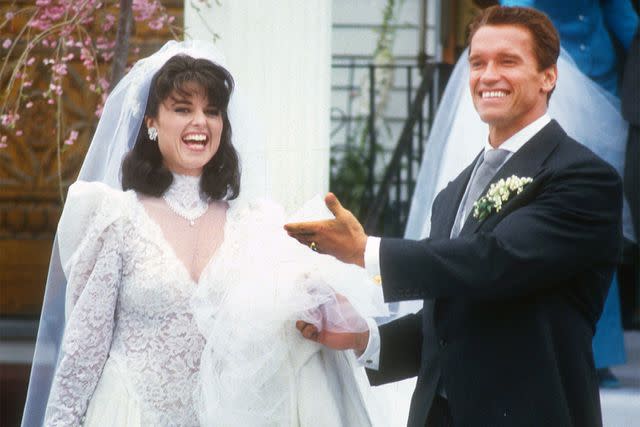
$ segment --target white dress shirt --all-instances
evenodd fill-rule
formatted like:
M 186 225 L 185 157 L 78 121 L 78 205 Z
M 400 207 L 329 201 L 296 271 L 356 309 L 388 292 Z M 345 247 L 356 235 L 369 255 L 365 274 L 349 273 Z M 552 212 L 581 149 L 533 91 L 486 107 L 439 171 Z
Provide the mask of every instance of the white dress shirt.
M 509 151 L 509 153 L 500 167 L 505 163 L 536 134 L 551 121 L 550 115 L 545 113 L 502 143 L 498 148 Z M 367 319 L 370 331 L 368 343 L 364 353 L 357 358 L 358 362 L 365 367 L 372 369 L 377 370 L 379 366 L 380 348 L 380 336 L 378 327 L 373 319 Z M 370 275 L 375 278 L 380 278 L 380 271 L 379 250 L 381 238 L 373 236 L 368 236 L 366 244 L 364 258 L 365 264 L 365 268 Z M 487 139 L 484 149 L 484 151 L 494 149 Z M 477 168 L 478 164 L 474 167 Z

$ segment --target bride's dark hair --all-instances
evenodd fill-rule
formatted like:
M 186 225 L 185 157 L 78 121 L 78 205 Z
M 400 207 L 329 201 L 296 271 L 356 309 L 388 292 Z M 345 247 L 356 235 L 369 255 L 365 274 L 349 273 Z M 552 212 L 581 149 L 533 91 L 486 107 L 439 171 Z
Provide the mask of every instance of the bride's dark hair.
M 203 88 L 210 103 L 220 111 L 223 121 L 223 126 L 219 147 L 215 155 L 204 167 L 200 182 L 201 190 L 215 200 L 236 198 L 240 190 L 240 173 L 238 156 L 231 142 L 232 129 L 228 118 L 227 109 L 234 84 L 233 78 L 226 69 L 206 59 L 196 59 L 186 55 L 176 55 L 168 60 L 157 72 L 150 83 L 149 95 L 145 111 L 145 117 L 157 117 L 160 104 L 169 97 L 174 90 L 183 95 L 190 95 L 188 84 L 195 83 Z M 161 196 L 172 183 L 173 175 L 163 164 L 163 159 L 157 142 L 149 139 L 147 126 L 143 119 L 134 147 L 125 157 L 122 164 L 122 186 L 124 190 L 133 189 L 138 192 L 157 197 Z

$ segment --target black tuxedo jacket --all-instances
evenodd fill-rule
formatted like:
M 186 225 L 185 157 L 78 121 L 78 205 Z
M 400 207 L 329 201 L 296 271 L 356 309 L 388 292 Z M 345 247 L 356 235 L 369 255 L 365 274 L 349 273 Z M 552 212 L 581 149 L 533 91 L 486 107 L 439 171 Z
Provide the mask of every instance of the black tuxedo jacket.
M 622 192 L 620 180 L 613 168 L 568 136 L 553 120 L 508 160 L 491 182 L 514 175 L 534 178 L 520 194 L 511 198 L 500 211 L 479 222 L 470 214 L 457 239 L 449 238 L 457 211 L 475 163 L 469 166 L 436 197 L 433 205 L 431 235 L 426 240 L 381 239 L 380 260 L 384 294 L 387 301 L 425 299 L 425 306 L 419 314 L 406 316 L 381 327 L 380 369 L 368 372 L 371 383 L 377 385 L 418 375 L 410 411 L 409 426 L 423 426 L 439 381 L 444 388 L 456 426 L 472 427 L 523 426 L 601 426 L 601 417 L 598 387 L 591 348 L 591 341 L 621 250 L 621 218 Z

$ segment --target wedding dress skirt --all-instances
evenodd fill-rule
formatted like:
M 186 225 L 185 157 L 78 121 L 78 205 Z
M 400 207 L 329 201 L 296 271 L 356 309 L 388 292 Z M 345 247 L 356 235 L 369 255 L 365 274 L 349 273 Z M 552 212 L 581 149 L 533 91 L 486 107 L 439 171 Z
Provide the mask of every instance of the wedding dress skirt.
M 105 364 L 103 371 L 87 410 L 83 423 L 83 427 L 142 427 L 140 402 L 135 398 L 135 393 L 129 384 L 125 373 L 113 358 L 109 358 Z
M 370 421 L 364 405 L 377 403 L 382 408 L 390 403 L 379 399 L 375 390 L 361 397 L 361 389 L 368 390 L 368 381 L 363 371 L 358 369 L 344 353 L 319 352 L 306 361 L 302 375 L 290 377 L 291 400 L 289 403 L 293 409 L 288 420 L 280 424 L 272 424 L 276 427 L 293 427 L 316 426 L 346 427 L 371 425 L 378 426 L 390 426 L 391 420 L 383 421 L 387 416 L 377 409 L 374 409 L 375 419 Z M 113 359 L 108 359 L 82 423 L 82 427 L 143 427 L 141 405 L 134 392 L 128 384 L 126 375 Z M 351 377 L 355 369 L 356 374 L 352 383 L 339 379 L 344 376 Z M 399 426 L 406 424 L 406 416 L 404 421 L 394 424 Z M 386 393 L 385 397 L 392 396 Z

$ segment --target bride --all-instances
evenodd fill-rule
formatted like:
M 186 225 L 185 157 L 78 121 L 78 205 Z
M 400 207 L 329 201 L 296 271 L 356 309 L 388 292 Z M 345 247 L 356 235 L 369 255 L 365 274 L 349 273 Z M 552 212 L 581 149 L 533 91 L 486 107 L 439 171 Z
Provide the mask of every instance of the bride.
M 77 182 L 70 187 L 54 247 L 23 425 L 82 426 L 202 425 L 213 426 L 367 426 L 382 422 L 379 414 L 374 414 L 366 378 L 351 352 L 333 352 L 301 337 L 295 327 L 295 320 L 315 321 L 328 316 L 329 322 L 317 326 L 336 331 L 365 331 L 369 327 L 356 319 L 387 314 L 379 288 L 372 285 L 363 270 L 315 253 L 287 237 L 282 228 L 285 218 L 280 206 L 256 196 L 265 178 L 256 158 L 261 152 L 258 142 L 243 139 L 251 118 L 239 108 L 232 78 L 212 44 L 196 42 L 168 42 L 159 52 L 138 62 L 116 87 L 108 100 Z M 65 321 L 56 317 L 64 310 Z

